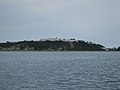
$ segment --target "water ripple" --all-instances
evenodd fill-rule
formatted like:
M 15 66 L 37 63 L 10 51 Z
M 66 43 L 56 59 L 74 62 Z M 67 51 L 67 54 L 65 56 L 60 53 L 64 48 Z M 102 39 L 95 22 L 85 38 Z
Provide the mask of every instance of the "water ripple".
M 0 90 L 120 90 L 120 57 L 119 53 L 115 52 L 108 52 L 110 53 L 102 52 L 4 52 L 0 52 Z

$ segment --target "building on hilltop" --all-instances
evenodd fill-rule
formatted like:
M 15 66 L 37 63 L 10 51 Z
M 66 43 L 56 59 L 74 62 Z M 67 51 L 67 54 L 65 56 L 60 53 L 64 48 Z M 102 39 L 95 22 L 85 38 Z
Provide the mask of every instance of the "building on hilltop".
M 64 41 L 60 38 L 56 38 L 58 37 L 54 38 L 50 38 L 44 39 L 40 39 L 40 41 Z
M 68 42 L 72 42 L 77 41 L 75 42 L 79 41 L 74 39 L 75 38 L 67 39 L 56 38 L 58 37 L 54 38 L 49 38 L 45 39 L 45 38 L 39 40 L 42 41 L 63 41 Z

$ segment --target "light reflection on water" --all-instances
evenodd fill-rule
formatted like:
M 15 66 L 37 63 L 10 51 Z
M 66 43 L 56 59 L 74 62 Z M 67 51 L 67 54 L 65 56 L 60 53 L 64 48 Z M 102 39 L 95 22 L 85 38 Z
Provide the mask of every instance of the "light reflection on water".
M 0 90 L 120 90 L 120 52 L 0 52 Z

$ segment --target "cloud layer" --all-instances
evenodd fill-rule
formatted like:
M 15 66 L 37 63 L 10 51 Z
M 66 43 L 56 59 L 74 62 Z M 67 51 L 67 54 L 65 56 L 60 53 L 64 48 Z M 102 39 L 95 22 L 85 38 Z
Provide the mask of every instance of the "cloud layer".
M 120 38 L 119 34 L 120 32 L 120 8 L 119 3 L 120 5 L 120 0 L 18 0 L 0 0 L 0 13 L 1 11 L 0 18 L 0 41 L 5 41 L 9 40 L 11 41 L 27 39 L 39 39 L 45 37 L 63 37 L 68 38 L 73 37 L 79 39 L 84 39 L 89 41 L 93 41 L 93 38 L 96 37 L 96 43 L 101 43 L 106 46 L 109 47 L 115 46 L 119 46 L 120 44 L 119 38 Z

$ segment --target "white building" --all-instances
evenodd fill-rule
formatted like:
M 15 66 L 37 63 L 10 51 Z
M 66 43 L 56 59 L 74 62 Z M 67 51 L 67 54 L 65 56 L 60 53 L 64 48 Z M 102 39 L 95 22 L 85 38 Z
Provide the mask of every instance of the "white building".
M 40 41 L 64 41 L 60 38 L 56 38 L 58 37 L 54 38 L 50 38 L 44 39 L 40 39 Z
M 73 42 L 77 40 L 73 39 L 63 39 L 63 41 L 68 42 Z
M 58 37 L 54 38 L 50 38 L 44 39 L 40 39 L 40 41 L 63 41 L 68 42 L 72 42 L 77 41 L 75 42 L 79 41 L 74 39 L 75 38 L 67 39 L 56 38 Z

